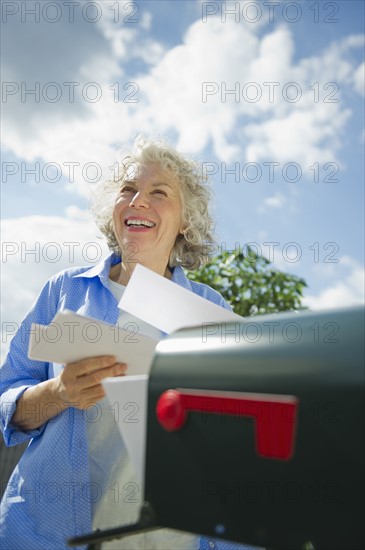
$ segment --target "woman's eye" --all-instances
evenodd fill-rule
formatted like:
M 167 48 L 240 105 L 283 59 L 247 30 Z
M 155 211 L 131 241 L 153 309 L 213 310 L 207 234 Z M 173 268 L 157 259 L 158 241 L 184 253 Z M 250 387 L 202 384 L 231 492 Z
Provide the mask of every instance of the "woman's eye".
M 126 186 L 122 188 L 121 187 L 120 193 L 122 194 L 129 193 L 133 193 L 135 192 L 134 188 Z
M 158 194 L 163 196 L 167 196 L 166 192 L 162 190 L 157 189 L 153 191 L 154 194 Z

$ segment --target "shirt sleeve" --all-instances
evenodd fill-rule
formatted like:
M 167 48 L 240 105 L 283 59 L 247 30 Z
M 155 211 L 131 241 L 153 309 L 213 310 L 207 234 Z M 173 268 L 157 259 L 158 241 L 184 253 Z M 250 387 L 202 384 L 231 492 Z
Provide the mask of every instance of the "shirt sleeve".
M 221 299 L 219 305 L 224 308 L 230 311 L 233 311 L 232 307 L 221 295 Z
M 211 539 L 207 537 L 201 536 L 200 541 L 199 550 L 265 550 L 264 548 L 233 542 L 220 539 Z
M 10 345 L 9 351 L 0 370 L 0 406 L 1 428 L 6 446 L 19 444 L 41 434 L 46 426 L 44 425 L 35 430 L 23 431 L 16 427 L 11 425 L 11 419 L 15 411 L 18 400 L 26 389 L 48 379 L 49 363 L 40 361 L 30 360 L 27 355 L 32 323 L 49 324 L 57 311 L 59 299 L 59 280 L 56 276 L 47 282 L 31 309 L 20 325 Z M 41 417 L 42 411 L 37 411 Z M 28 411 L 24 410 L 25 416 Z

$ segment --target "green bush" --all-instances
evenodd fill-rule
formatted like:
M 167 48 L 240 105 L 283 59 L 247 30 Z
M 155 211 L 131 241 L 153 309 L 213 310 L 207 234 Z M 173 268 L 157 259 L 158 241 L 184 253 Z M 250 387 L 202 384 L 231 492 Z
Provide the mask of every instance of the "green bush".
M 268 259 L 255 253 L 252 248 L 248 247 L 246 255 L 241 251 L 230 252 L 224 251 L 198 270 L 188 272 L 187 276 L 194 281 L 205 283 L 218 291 L 231 305 L 235 313 L 244 316 L 251 316 L 259 314 L 306 309 L 302 306 L 303 290 L 307 285 L 305 280 L 296 276 L 276 270 L 270 267 L 271 263 Z

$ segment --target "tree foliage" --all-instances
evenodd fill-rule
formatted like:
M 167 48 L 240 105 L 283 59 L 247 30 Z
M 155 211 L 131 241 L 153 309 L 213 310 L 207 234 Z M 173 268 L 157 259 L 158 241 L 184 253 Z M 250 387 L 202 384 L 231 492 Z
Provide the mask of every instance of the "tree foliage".
M 224 251 L 198 270 L 192 271 L 187 274 L 191 280 L 207 284 L 218 291 L 231 305 L 235 313 L 244 316 L 251 316 L 259 314 L 306 309 L 302 306 L 303 290 L 307 285 L 305 280 L 296 276 L 273 269 L 269 260 L 263 256 L 258 256 L 252 248 L 248 247 L 245 255 L 242 250 L 232 252 Z

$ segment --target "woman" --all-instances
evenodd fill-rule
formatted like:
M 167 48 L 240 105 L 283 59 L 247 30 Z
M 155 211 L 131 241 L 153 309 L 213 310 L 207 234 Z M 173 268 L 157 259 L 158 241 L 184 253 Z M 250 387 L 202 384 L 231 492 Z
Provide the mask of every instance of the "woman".
M 2 547 L 8 549 L 64 549 L 69 537 L 91 532 L 92 527 L 109 527 L 135 521 L 140 503 L 133 504 L 119 493 L 130 483 L 137 489 L 132 470 L 101 383 L 106 377 L 125 375 L 128 365 L 116 362 L 113 356 L 94 357 L 59 367 L 53 364 L 29 360 L 26 356 L 31 323 L 49 324 L 58 310 L 66 308 L 87 316 L 113 324 L 132 320 L 116 306 L 138 262 L 157 273 L 223 307 L 231 308 L 217 292 L 205 285 L 189 281 L 181 268 L 196 268 L 206 260 L 204 243 L 212 241 L 212 221 L 208 211 L 209 194 L 198 166 L 163 144 L 152 142 L 136 143 L 136 152 L 125 159 L 118 178 L 104 185 L 94 198 L 93 210 L 99 227 L 105 236 L 112 253 L 97 266 L 65 270 L 49 280 L 13 340 L 1 373 L 2 428 L 6 445 L 12 445 L 30 440 L 29 445 L 11 477 L 2 502 Z M 161 530 L 116 541 L 115 548 L 199 548 L 199 538 L 169 530 Z M 138 321 L 140 333 L 154 334 L 155 329 Z M 95 407 L 100 407 L 102 414 L 100 422 L 93 421 Z M 219 548 L 219 544 L 203 539 L 200 545 Z M 116 500 L 115 486 L 119 489 Z

